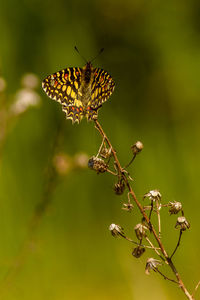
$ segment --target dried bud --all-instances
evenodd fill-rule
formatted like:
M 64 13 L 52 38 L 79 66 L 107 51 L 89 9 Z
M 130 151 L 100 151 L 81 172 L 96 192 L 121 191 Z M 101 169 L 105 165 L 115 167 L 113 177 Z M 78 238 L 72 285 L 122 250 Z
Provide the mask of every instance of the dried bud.
M 161 199 L 161 195 L 159 191 L 157 190 L 152 190 L 150 191 L 144 195 L 143 199 L 144 199 L 148 197 L 151 201 L 160 201 Z
M 153 258 L 148 258 L 146 263 L 145 272 L 148 276 L 150 274 L 150 270 L 153 269 L 155 272 L 157 268 L 157 267 L 161 265 L 162 265 L 161 261 L 157 260 Z
M 123 210 L 131 212 L 133 208 L 133 204 L 129 203 L 123 203 L 123 207 L 122 208 Z
M 109 231 L 110 230 L 112 235 L 115 237 L 120 236 L 118 235 L 123 234 L 123 228 L 122 230 L 121 226 L 115 224 L 111 224 L 109 227 Z
M 182 210 L 182 204 L 179 202 L 173 201 L 175 202 L 169 202 L 170 209 L 169 210 L 170 216 L 172 214 L 176 214 Z
M 141 240 L 144 238 L 142 237 L 146 237 L 146 232 L 148 229 L 146 226 L 140 223 L 138 224 L 134 227 L 134 228 L 136 235 L 139 240 Z
M 117 196 L 118 195 L 122 195 L 125 189 L 125 184 L 123 180 L 121 180 L 114 185 L 114 190 Z
M 101 159 L 94 156 L 93 157 L 89 159 L 88 163 L 88 167 L 93 170 L 97 172 L 97 174 L 99 173 L 103 173 L 107 171 L 108 167 L 108 165 L 104 162 L 105 161 Z
M 139 141 L 138 141 L 132 146 L 131 147 L 132 151 L 134 155 L 138 155 L 137 154 L 142 151 L 143 147 L 143 143 Z
M 109 148 L 104 147 L 101 151 L 100 154 L 104 159 L 109 158 L 112 154 L 111 148 L 107 149 Z
M 186 218 L 183 216 L 181 216 L 177 218 L 177 222 L 176 223 L 175 228 L 179 228 L 183 231 L 185 231 L 185 230 L 190 228 L 190 225 Z
M 137 247 L 133 249 L 132 255 L 137 258 L 141 257 L 141 255 L 145 252 L 145 248 L 141 246 L 137 246 Z

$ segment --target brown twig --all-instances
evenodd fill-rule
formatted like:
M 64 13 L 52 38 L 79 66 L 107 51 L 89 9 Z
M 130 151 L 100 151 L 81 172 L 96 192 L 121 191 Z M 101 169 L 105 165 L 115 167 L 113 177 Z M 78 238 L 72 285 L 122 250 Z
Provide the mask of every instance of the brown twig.
M 179 234 L 179 238 L 176 246 L 171 256 L 170 257 L 171 260 L 177 250 L 178 246 L 179 247 L 182 235 L 182 230 L 180 230 Z
M 96 128 L 99 132 L 103 139 L 104 138 L 112 152 L 115 162 L 116 167 L 118 172 L 122 177 L 129 191 L 129 193 L 132 197 L 137 206 L 146 222 L 150 225 L 151 231 L 154 236 L 155 240 L 157 241 L 158 245 L 161 250 L 162 253 L 169 265 L 172 271 L 176 277 L 177 278 L 177 282 L 185 295 L 189 300 L 194 300 L 193 296 L 192 296 L 186 288 L 174 264 L 171 259 L 168 255 L 163 244 L 162 243 L 154 227 L 151 223 L 143 207 L 139 201 L 138 200 L 129 182 L 129 180 L 125 171 L 121 166 L 115 150 L 112 145 L 109 139 L 105 133 L 102 127 L 98 121 L 99 120 L 94 120 Z
M 156 272 L 157 272 L 163 277 L 164 277 L 165 280 L 168 280 L 177 284 L 178 284 L 178 282 L 172 279 L 171 279 L 162 273 L 158 268 L 156 268 L 152 269 Z

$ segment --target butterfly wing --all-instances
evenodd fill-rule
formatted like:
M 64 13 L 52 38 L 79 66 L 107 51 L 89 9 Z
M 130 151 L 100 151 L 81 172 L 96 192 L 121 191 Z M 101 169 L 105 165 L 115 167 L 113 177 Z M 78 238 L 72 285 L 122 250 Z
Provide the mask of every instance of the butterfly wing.
M 91 99 L 88 104 L 88 107 L 86 116 L 89 120 L 94 119 L 96 116 L 97 118 L 98 110 L 102 105 L 111 95 L 114 89 L 115 85 L 115 84 L 112 78 L 107 72 L 102 69 L 98 68 L 94 68 L 94 76 L 93 81 L 91 84 Z
M 81 102 L 78 98 L 78 92 L 81 85 L 82 73 L 82 68 L 67 68 L 46 77 L 42 82 L 42 86 L 47 95 L 54 100 L 59 102 L 62 106 L 62 110 L 66 113 L 66 118 L 71 119 L 73 123 L 76 122 L 80 122 L 83 117 L 83 107 Z

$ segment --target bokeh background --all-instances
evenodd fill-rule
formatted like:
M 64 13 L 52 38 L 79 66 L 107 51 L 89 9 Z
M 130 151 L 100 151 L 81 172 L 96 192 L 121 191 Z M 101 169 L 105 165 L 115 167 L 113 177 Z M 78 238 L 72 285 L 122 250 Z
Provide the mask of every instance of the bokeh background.
M 176 265 L 189 289 L 193 290 L 200 277 L 198 256 L 200 251 L 199 224 L 200 114 L 200 83 L 200 3 L 196 0 L 187 1 L 179 0 L 160 1 L 130 0 L 73 1 L 1 0 L 0 5 L 0 77 L 0 187 L 0 298 L 8 300 L 39 299 L 57 300 L 74 299 L 114 300 L 157 299 L 183 299 L 184 295 L 175 285 L 164 280 L 158 274 L 144 275 L 145 260 L 155 254 L 148 252 L 137 260 L 131 256 L 132 246 L 125 240 L 112 238 L 108 229 L 111 223 L 121 224 L 130 237 L 134 237 L 133 227 L 141 220 L 137 210 L 130 214 L 121 209 L 125 196 L 119 197 L 113 194 L 114 177 L 108 174 L 97 175 L 86 167 L 87 158 L 96 154 L 101 141 L 92 123 L 82 122 L 78 125 L 72 125 L 70 121 L 66 121 L 60 105 L 48 98 L 41 88 L 41 81 L 47 75 L 69 66 L 84 66 L 84 61 L 74 50 L 75 44 L 88 60 L 92 59 L 103 46 L 106 50 L 94 61 L 94 65 L 103 68 L 112 75 L 116 83 L 116 88 L 112 96 L 99 112 L 99 119 L 118 153 L 122 166 L 131 159 L 130 146 L 137 140 L 144 142 L 144 149 L 129 170 L 134 180 L 133 187 L 139 199 L 151 189 L 159 188 L 165 203 L 175 200 L 183 203 L 185 214 L 191 224 L 191 229 L 184 234 L 181 246 L 175 256 Z M 169 252 L 173 251 L 179 234 L 174 228 L 177 218 L 162 210 L 163 239 Z M 171 273 L 166 269 L 166 275 L 173 277 Z

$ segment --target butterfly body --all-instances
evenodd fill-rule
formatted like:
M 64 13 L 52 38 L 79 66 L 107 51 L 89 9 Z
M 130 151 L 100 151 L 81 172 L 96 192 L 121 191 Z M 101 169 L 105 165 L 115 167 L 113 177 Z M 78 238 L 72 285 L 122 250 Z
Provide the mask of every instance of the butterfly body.
M 102 105 L 110 96 L 114 90 L 115 84 L 112 78 L 108 73 L 103 70 L 99 68 L 94 68 L 90 61 L 82 68 L 77 67 L 71 68 L 67 68 L 46 77 L 42 82 L 42 86 L 47 95 L 51 98 L 57 101 L 62 104 L 62 109 L 66 114 L 66 118 L 71 119 L 73 123 L 76 122 L 80 122 L 84 116 L 89 120 L 93 120 L 97 118 L 98 114 L 98 110 Z

